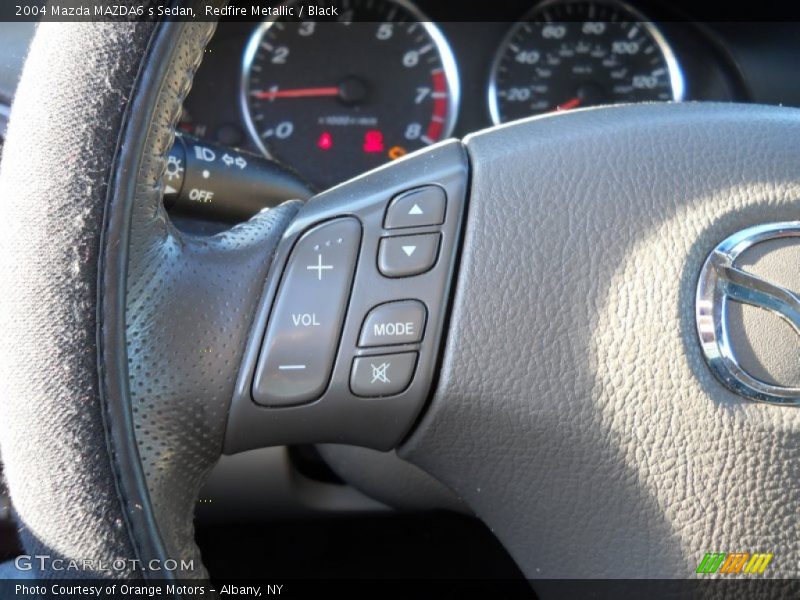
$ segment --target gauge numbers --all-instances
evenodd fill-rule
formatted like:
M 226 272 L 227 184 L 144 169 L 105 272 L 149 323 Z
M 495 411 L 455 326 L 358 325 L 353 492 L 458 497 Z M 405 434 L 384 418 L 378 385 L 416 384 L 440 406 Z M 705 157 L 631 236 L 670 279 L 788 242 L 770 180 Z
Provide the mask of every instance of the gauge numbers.
M 451 134 L 458 103 L 458 79 L 452 52 L 437 28 L 406 0 L 347 0 L 338 3 L 340 16 L 337 21 L 295 21 L 282 18 L 262 24 L 253 35 L 246 51 L 242 90 L 242 107 L 251 137 L 264 154 L 280 160 L 324 188 L 437 141 Z
M 499 50 L 494 62 L 489 88 L 489 109 L 493 122 L 497 124 L 533 115 L 588 106 L 632 102 L 681 100 L 683 96 L 683 78 L 673 53 L 658 29 L 641 15 L 623 3 L 603 0 L 555 0 L 538 5 L 521 21 L 514 25 Z

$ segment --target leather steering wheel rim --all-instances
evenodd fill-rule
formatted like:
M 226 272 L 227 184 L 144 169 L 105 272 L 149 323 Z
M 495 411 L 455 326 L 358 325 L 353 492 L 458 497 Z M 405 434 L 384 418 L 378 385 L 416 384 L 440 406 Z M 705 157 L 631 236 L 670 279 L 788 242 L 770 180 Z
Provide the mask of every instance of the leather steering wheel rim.
M 4 350 L 3 456 L 24 545 L 30 554 L 46 554 L 56 558 L 91 558 L 97 565 L 81 576 L 193 578 L 208 577 L 194 541 L 192 519 L 200 486 L 221 453 L 226 411 L 250 323 L 272 253 L 300 203 L 289 202 L 209 239 L 187 237 L 172 227 L 161 203 L 161 178 L 182 104 L 215 24 L 164 22 L 127 24 L 41 24 L 33 42 L 18 93 L 3 162 L 2 191 L 6 221 L 14 224 L 4 242 L 6 280 L 18 293 L 3 304 L 3 325 L 17 343 Z M 164 334 L 174 325 L 189 335 L 178 340 Z M 39 576 L 64 577 L 64 572 L 44 570 Z M 37 103 L 51 97 L 44 108 Z
M 800 411 L 749 403 L 718 384 L 703 363 L 691 321 L 694 286 L 703 260 L 721 239 L 753 224 L 795 219 L 800 202 L 800 118 L 795 110 L 729 105 L 649 106 L 585 110 L 496 128 L 465 140 L 472 172 L 464 245 L 441 373 L 429 406 L 398 453 L 444 482 L 493 529 L 528 577 L 689 577 L 705 551 L 774 552 L 770 576 L 798 576 Z M 5 223 L 3 276 L 15 295 L 2 298 L 2 324 L 15 343 L 3 350 L 2 452 L 29 552 L 104 560 L 135 556 L 139 562 L 111 572 L 113 576 L 206 577 L 192 534 L 192 513 L 201 482 L 222 450 L 226 414 L 269 263 L 281 235 L 299 208 L 290 202 L 210 240 L 184 237 L 170 225 L 160 201 L 160 178 L 178 114 L 212 25 L 177 23 L 41 25 L 32 49 L 12 117 L 0 178 Z M 168 558 L 192 561 L 192 568 L 151 572 L 140 565 Z

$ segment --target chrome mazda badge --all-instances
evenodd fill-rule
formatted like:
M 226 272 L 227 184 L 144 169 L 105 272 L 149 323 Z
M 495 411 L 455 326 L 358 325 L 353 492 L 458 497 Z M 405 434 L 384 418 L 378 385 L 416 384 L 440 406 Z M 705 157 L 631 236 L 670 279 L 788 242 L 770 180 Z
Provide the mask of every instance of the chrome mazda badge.
M 704 264 L 699 279 L 696 297 L 696 323 L 702 349 L 708 363 L 716 377 L 731 390 L 751 400 L 784 405 L 800 405 L 800 387 L 783 386 L 761 380 L 743 368 L 734 351 L 732 340 L 729 303 L 735 302 L 771 311 L 787 322 L 797 335 L 800 345 L 800 297 L 794 292 L 740 269 L 735 262 L 744 252 L 758 243 L 784 238 L 796 238 L 800 245 L 800 221 L 758 225 L 739 232 L 726 239 L 714 249 Z

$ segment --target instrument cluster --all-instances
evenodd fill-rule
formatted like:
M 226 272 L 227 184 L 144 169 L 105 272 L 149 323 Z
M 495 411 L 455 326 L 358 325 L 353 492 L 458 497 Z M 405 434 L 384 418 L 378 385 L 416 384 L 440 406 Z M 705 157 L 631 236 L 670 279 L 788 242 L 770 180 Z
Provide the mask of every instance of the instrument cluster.
M 688 99 L 747 100 L 745 86 L 729 57 L 701 25 L 679 20 L 653 21 L 646 8 L 615 0 L 547 0 L 537 3 L 509 1 L 507 10 L 515 19 L 482 22 L 430 17 L 428 11 L 443 11 L 430 0 L 333 0 L 339 16 L 321 21 L 303 20 L 294 10 L 261 23 L 221 22 L 186 102 L 180 128 L 199 137 L 261 153 L 295 170 L 320 190 L 452 135 L 462 135 L 491 125 L 548 113 L 616 103 L 682 101 Z

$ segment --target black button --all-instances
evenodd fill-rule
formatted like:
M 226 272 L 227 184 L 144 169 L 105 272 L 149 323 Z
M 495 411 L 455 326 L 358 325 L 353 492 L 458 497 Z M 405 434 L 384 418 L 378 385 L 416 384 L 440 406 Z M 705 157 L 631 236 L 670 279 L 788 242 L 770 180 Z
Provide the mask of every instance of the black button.
M 257 368 L 253 389 L 253 398 L 257 403 L 267 406 L 282 406 L 300 404 L 314 400 L 321 396 L 327 386 L 339 341 L 360 243 L 361 229 L 359 221 L 354 218 L 340 218 L 315 227 L 304 234 L 295 247 L 288 262 L 269 321 L 264 344 Z
M 423 303 L 417 300 L 406 300 L 378 305 L 369 312 L 364 322 L 360 336 L 359 346 L 377 346 L 418 342 L 422 340 L 427 312 Z
M 444 222 L 446 205 L 446 196 L 444 190 L 438 186 L 430 185 L 406 191 L 394 197 L 387 209 L 384 222 L 384 228 L 389 229 L 439 225 Z
M 431 269 L 437 260 L 441 234 L 437 233 L 419 235 L 387 237 L 382 238 L 380 243 L 378 261 L 378 267 L 381 273 L 387 277 L 395 278 L 415 275 L 423 273 Z
M 355 396 L 370 397 L 389 396 L 398 394 L 405 390 L 409 385 L 413 376 L 417 358 L 417 352 L 360 357 L 354 359 L 350 382 L 351 390 Z

